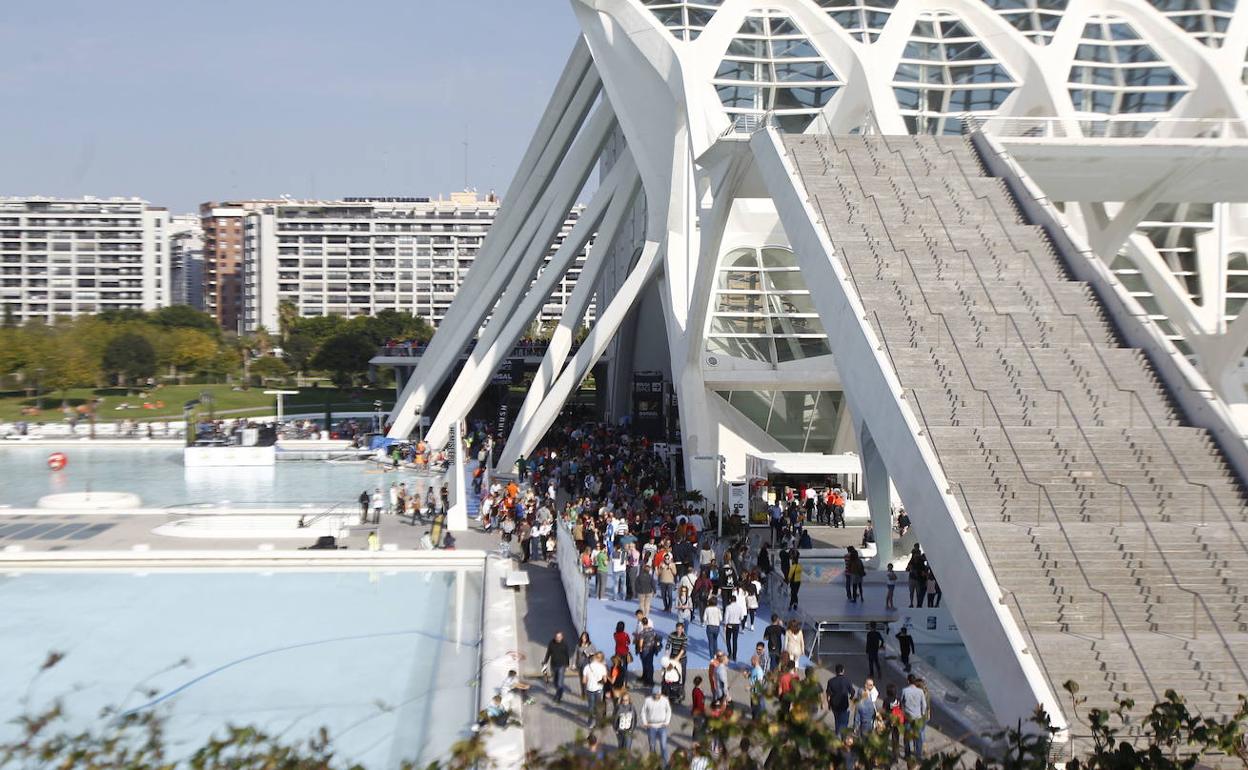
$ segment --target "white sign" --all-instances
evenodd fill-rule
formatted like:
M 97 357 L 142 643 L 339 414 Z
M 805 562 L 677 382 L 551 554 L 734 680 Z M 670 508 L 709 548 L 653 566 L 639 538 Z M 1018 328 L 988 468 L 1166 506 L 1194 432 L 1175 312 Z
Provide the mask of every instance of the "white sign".
M 729 483 L 728 498 L 729 515 L 747 518 L 749 513 L 748 502 L 748 484 L 740 482 Z

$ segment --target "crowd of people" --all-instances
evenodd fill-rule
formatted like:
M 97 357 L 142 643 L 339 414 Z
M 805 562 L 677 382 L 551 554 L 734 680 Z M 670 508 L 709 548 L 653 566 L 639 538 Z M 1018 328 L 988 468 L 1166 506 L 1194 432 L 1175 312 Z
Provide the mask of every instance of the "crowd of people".
M 574 640 L 558 632 L 549 642 L 542 664 L 553 701 L 564 701 L 570 675 L 584 704 L 586 724 L 595 729 L 586 748 L 596 752 L 609 751 L 597 733 L 610 729 L 619 750 L 631 749 L 636 731 L 644 731 L 649 749 L 667 763 L 672 753 L 670 730 L 675 709 L 689 709 L 693 755 L 726 751 L 706 729 L 711 721 L 739 711 L 742 718 L 758 718 L 770 710 L 790 708 L 796 684 L 818 676 L 806 657 L 806 635 L 797 612 L 784 619 L 778 603 L 798 610 L 803 570 L 798 546 L 810 541 L 805 522 L 822 520 L 834 526 L 844 525 L 844 496 L 839 488 L 808 497 L 805 489 L 772 509 L 773 542 L 752 543 L 748 537 L 718 543 L 707 514 L 672 485 L 669 463 L 644 439 L 616 426 L 571 424 L 553 429 L 541 449 L 517 463 L 517 479 L 482 488 L 482 526 L 501 532 L 505 544 L 518 546 L 521 560 L 550 558 L 558 545 L 557 527 L 564 527 L 577 554 L 576 560 L 591 599 L 636 603 L 632 622 L 618 621 L 610 638 L 593 639 L 587 629 Z M 872 730 L 890 733 L 898 756 L 923 756 L 923 732 L 931 707 L 922 680 L 912 674 L 904 686 L 888 685 L 882 695 L 873 683 L 884 673 L 878 664 L 883 635 L 873 628 L 866 637 L 870 679 L 851 685 L 841 669 L 828 683 L 823 699 L 839 730 L 860 735 Z M 847 559 L 847 593 L 861 599 L 862 559 L 854 549 Z M 688 669 L 695 625 L 706 638 L 707 670 Z M 741 631 L 753 629 L 767 623 L 753 650 L 739 648 Z M 666 636 L 656 628 L 658 613 L 677 622 Z M 907 672 L 914 642 L 899 639 Z M 910 562 L 923 561 L 911 574 L 926 574 L 926 561 L 918 547 Z M 749 703 L 734 701 L 733 686 Z M 500 695 L 514 702 L 515 690 Z

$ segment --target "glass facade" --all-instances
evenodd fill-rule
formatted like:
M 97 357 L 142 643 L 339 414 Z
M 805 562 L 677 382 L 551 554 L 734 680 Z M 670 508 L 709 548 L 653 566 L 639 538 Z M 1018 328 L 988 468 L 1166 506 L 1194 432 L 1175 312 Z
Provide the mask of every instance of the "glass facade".
M 721 261 L 717 275 L 707 339 L 707 352 L 773 364 L 829 354 L 826 335 L 792 251 L 782 247 L 739 248 L 729 252 Z
M 1068 0 L 984 0 L 987 4 L 1031 41 L 1039 45 L 1047 45 L 1051 40 L 1060 22 L 1068 4 Z
M 690 0 L 673 2 L 673 0 L 642 0 L 643 4 L 648 7 L 651 12 L 678 40 L 689 41 L 696 39 L 714 15 L 723 0 Z
M 961 114 L 995 112 L 1017 87 L 1016 81 L 991 52 L 956 15 L 946 12 L 923 12 L 916 21 L 894 77 L 894 93 L 909 133 L 957 135 L 962 132 Z
M 745 114 L 759 115 L 772 111 L 780 128 L 792 132 L 803 131 L 843 84 L 840 79 L 802 31 L 790 17 L 780 12 L 761 11 L 747 16 L 737 35 L 731 42 L 712 81 L 730 118 Z
M 897 4 L 897 0 L 816 0 L 819 6 L 825 10 L 830 18 L 861 42 L 869 44 L 875 42 Z
M 1150 4 L 1201 43 L 1212 48 L 1221 48 L 1227 29 L 1235 12 L 1237 0 L 1147 0 Z
M 1104 15 L 1095 17 L 1086 24 L 1068 78 L 1070 96 L 1074 107 L 1078 112 L 1112 116 L 1122 114 L 1167 112 L 1190 89 L 1182 77 L 1160 57 L 1129 23 L 1119 17 Z
M 733 390 L 716 392 L 733 407 L 782 444 L 789 452 L 832 453 L 840 411 L 843 405 L 843 394 L 838 391 Z

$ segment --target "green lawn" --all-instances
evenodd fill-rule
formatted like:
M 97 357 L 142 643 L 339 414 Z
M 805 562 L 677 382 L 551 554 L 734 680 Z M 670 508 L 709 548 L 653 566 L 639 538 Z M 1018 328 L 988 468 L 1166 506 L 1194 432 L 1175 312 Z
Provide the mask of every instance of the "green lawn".
M 245 416 L 249 414 L 271 414 L 275 412 L 275 396 L 265 395 L 262 388 L 235 391 L 230 385 L 165 385 L 142 394 L 119 388 L 71 389 L 65 395 L 64 402 L 74 408 L 95 398 L 103 399 L 97 410 L 97 421 L 128 419 L 144 420 L 181 416 L 184 402 L 199 398 L 203 392 L 211 392 L 215 411 L 222 417 Z M 303 388 L 298 395 L 285 397 L 285 411 L 322 414 L 328 395 L 334 411 L 372 411 L 374 400 L 381 400 L 386 411 L 393 407 L 394 391 L 390 389 L 374 391 L 363 389 L 340 390 L 332 388 Z M 43 411 L 37 415 L 22 415 L 22 409 L 36 406 L 36 399 L 20 391 L 0 391 L 0 422 L 21 419 L 46 421 L 60 419 L 61 393 L 43 393 Z M 150 404 L 155 408 L 142 408 L 144 403 Z M 116 408 L 127 403 L 131 408 Z

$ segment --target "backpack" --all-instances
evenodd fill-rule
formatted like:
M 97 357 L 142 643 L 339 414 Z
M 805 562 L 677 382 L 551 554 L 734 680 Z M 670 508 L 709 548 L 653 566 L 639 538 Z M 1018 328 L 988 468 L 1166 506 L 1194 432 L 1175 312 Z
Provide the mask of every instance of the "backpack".
M 642 640 L 641 651 L 648 654 L 657 653 L 661 647 L 662 641 L 661 635 L 656 631 L 651 629 L 643 633 Z

